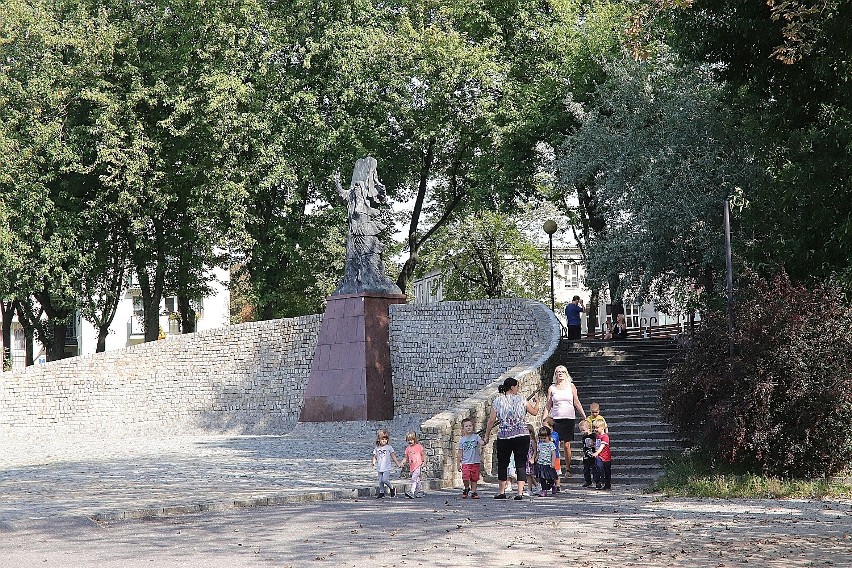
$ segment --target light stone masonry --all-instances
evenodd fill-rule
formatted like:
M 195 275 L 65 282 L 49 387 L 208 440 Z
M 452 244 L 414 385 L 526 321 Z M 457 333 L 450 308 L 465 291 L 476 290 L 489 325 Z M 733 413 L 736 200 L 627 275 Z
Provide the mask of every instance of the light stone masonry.
M 290 430 L 298 417 L 306 378 L 309 372 L 322 316 L 314 315 L 297 318 L 254 322 L 179 336 L 118 350 L 67 359 L 0 375 L 0 434 L 11 434 L 29 430 L 34 434 L 79 434 L 105 436 L 121 433 L 150 434 L 196 431 L 215 432 L 281 432 Z
M 129 435 L 149 436 L 230 433 L 279 434 L 290 431 L 298 419 L 323 316 L 316 315 L 297 318 L 254 322 L 185 335 L 114 351 L 77 357 L 0 375 L 0 439 L 69 437 L 69 442 L 84 436 L 102 438 Z M 455 459 L 461 419 L 470 415 L 479 430 L 484 427 L 498 384 L 507 376 L 516 376 L 527 395 L 541 388 L 540 369 L 558 345 L 561 327 L 554 314 L 542 303 L 520 299 L 430 304 L 390 305 L 390 345 L 396 415 L 436 415 L 422 424 L 421 431 L 429 462 L 426 471 L 432 485 L 449 486 L 458 482 Z M 486 472 L 491 470 L 490 449 L 484 453 Z
M 476 302 L 445 302 L 437 304 L 414 304 L 390 306 L 390 340 L 397 412 L 430 411 L 438 414 L 421 425 L 422 440 L 429 462 L 427 469 L 433 486 L 444 487 L 459 485 L 461 481 L 456 462 L 456 451 L 461 432 L 461 420 L 470 416 L 477 431 L 484 429 L 499 385 L 507 377 L 517 377 L 522 394 L 529 395 L 542 389 L 541 370 L 558 346 L 562 328 L 554 313 L 544 304 L 526 299 L 506 299 Z M 496 464 L 492 464 L 492 445 L 483 450 L 483 471 L 490 473 Z M 539 425 L 540 417 L 530 417 L 530 422 Z

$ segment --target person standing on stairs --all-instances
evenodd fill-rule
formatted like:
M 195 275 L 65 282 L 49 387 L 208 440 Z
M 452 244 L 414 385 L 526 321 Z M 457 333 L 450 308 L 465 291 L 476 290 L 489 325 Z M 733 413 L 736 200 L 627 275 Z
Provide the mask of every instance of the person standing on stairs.
M 570 303 L 567 304 L 565 312 L 566 314 L 567 336 L 567 340 L 577 340 L 581 338 L 581 327 L 582 325 L 580 313 L 584 311 L 583 303 L 579 295 L 575 295 Z
M 565 477 L 570 477 L 571 459 L 571 442 L 573 441 L 577 412 L 586 420 L 586 414 L 578 396 L 577 390 L 565 366 L 559 364 L 554 371 L 553 384 L 549 387 L 545 406 L 544 417 L 552 416 L 554 423 L 554 428 L 564 446 L 565 458 Z

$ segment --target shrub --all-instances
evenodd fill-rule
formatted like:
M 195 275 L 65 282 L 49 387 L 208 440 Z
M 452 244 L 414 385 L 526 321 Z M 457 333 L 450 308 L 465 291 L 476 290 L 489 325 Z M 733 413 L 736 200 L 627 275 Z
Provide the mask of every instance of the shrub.
M 819 477 L 837 474 L 852 462 L 852 337 L 849 332 L 852 313 L 838 286 L 830 282 L 811 290 L 795 285 L 783 273 L 769 280 L 750 275 L 744 277 L 737 292 L 735 312 L 735 356 L 729 357 L 726 313 L 714 312 L 705 314 L 701 330 L 692 343 L 684 349 L 670 371 L 662 402 L 673 424 L 686 436 L 707 447 L 713 457 L 755 472 L 784 477 Z

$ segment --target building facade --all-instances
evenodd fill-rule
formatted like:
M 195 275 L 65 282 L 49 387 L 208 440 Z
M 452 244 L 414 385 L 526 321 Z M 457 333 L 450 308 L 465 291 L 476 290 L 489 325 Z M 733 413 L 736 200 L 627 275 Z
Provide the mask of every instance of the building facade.
M 106 340 L 106 351 L 123 348 L 144 342 L 143 316 L 141 290 L 134 276 L 128 278 L 128 284 L 120 300 Z M 196 332 L 230 325 L 230 314 L 229 271 L 218 268 L 209 271 L 211 294 L 192 303 L 197 315 Z M 66 354 L 72 357 L 96 352 L 98 332 L 92 324 L 81 317 L 78 311 L 68 327 L 66 337 Z M 159 323 L 162 337 L 167 338 L 181 334 L 176 297 L 166 297 L 161 300 L 159 312 Z M 11 327 L 11 363 L 14 371 L 25 367 L 25 335 L 22 325 L 14 318 Z M 34 358 L 37 365 L 46 361 L 44 348 L 37 340 L 34 347 Z

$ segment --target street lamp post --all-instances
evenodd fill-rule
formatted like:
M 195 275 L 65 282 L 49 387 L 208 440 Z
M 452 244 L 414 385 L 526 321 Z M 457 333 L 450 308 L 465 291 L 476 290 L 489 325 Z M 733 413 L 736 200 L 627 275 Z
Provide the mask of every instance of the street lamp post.
M 734 356 L 734 328 L 732 266 L 731 238 L 730 225 L 730 202 L 726 199 L 724 203 L 724 224 L 725 244 L 726 266 L 727 309 L 728 345 L 729 356 Z
M 549 235 L 549 250 L 550 272 L 550 286 L 551 310 L 555 312 L 554 283 L 553 254 L 553 235 L 557 229 L 557 225 L 555 221 L 551 220 L 547 220 L 543 225 L 543 230 Z

